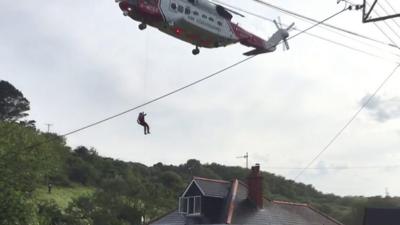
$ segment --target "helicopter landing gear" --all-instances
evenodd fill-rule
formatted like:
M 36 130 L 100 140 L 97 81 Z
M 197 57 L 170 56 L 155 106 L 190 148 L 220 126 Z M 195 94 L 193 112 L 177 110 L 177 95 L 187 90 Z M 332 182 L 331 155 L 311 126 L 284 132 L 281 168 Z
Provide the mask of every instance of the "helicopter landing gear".
M 139 24 L 139 29 L 142 30 L 146 29 L 147 27 L 148 26 L 144 23 L 140 23 L 142 24 Z
M 196 48 L 192 50 L 192 54 L 194 55 L 198 55 L 200 52 L 199 48 L 196 46 Z

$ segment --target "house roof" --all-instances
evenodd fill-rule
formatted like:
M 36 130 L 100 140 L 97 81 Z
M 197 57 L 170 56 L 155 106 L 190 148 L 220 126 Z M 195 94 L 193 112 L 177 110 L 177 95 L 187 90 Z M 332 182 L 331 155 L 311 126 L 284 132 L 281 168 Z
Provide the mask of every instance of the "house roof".
M 366 208 L 365 210 L 364 221 L 364 225 L 399 225 L 400 223 L 400 208 Z
M 227 210 L 223 212 L 224 224 L 257 225 L 342 225 L 341 223 L 326 215 L 306 204 L 301 204 L 286 202 L 265 200 L 263 209 L 259 209 L 247 198 L 248 194 L 248 186 L 236 180 L 232 182 L 195 177 L 187 189 L 192 185 L 195 184 L 204 192 L 205 196 L 212 196 L 226 199 L 226 205 L 225 206 Z M 150 225 L 190 225 L 195 224 L 210 225 L 209 221 L 203 217 L 191 217 L 180 214 L 177 210 L 165 216 L 150 223 Z
M 183 195 L 185 195 L 190 186 L 194 183 L 199 188 L 203 195 L 209 197 L 226 198 L 228 195 L 230 189 L 231 183 L 227 181 L 219 180 L 209 179 L 198 177 L 194 177 L 192 183 L 188 187 L 184 193 Z

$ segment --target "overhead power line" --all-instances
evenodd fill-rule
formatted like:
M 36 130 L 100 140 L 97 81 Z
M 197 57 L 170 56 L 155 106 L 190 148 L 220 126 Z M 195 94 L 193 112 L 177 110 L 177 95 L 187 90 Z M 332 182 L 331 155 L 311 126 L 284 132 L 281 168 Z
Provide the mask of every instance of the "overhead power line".
M 101 120 L 92 123 L 82 127 L 68 132 L 61 135 L 63 138 L 68 136 L 82 131 L 98 125 L 126 114 L 140 108 L 153 103 L 170 96 L 184 90 L 197 84 L 204 81 L 216 76 L 226 71 L 246 62 L 258 55 L 254 55 L 246 58 L 237 62 L 205 77 L 190 83 L 184 86 L 148 101 L 139 105 L 133 107 L 117 114 L 113 115 Z M 298 33 L 294 36 L 288 38 L 288 40 L 300 35 L 301 34 L 340 14 L 347 10 L 346 8 L 334 14 L 308 28 L 303 31 Z M 44 142 L 36 143 L 25 148 L 33 148 L 41 145 L 47 143 L 51 142 L 58 139 L 54 137 Z
M 385 35 L 383 36 L 387 36 L 385 37 L 395 46 L 397 46 L 395 41 L 376 23 L 372 23 L 378 28 L 378 31 L 379 29 L 381 33 Z M 379 14 L 375 11 L 374 12 L 379 18 Z M 371 7 L 369 3 L 365 3 L 370 7 Z
M 138 105 L 119 113 L 108 117 L 99 121 L 90 124 L 83 127 L 66 133 L 61 136 L 68 136 L 81 131 L 95 126 L 105 122 L 121 116 L 135 110 L 158 101 L 172 95 L 182 91 L 199 83 L 216 76 L 243 63 L 255 57 L 257 55 L 253 55 L 253 56 L 248 57 L 218 71 L 193 82 L 165 94 L 155 98 L 142 104 Z
M 254 1 L 265 6 L 269 7 L 282 12 L 289 15 L 309 21 L 313 22 L 313 23 L 317 22 L 316 20 L 307 16 L 302 15 L 293 11 L 288 10 L 283 8 L 261 0 L 252 0 Z M 362 38 L 379 43 L 385 45 L 396 48 L 400 49 L 400 47 L 395 44 L 389 43 L 384 42 L 355 32 L 326 23 L 322 23 L 322 25 L 350 34 L 358 37 Z
M 395 14 L 396 12 L 396 11 L 392 5 L 388 0 L 385 0 L 385 1 L 393 11 Z
M 377 23 L 373 23 L 382 34 L 390 41 L 395 45 L 395 41 L 380 27 Z
M 395 31 L 394 28 L 392 28 L 386 20 L 383 21 L 385 24 L 393 33 L 394 34 L 399 38 L 400 38 L 399 34 L 397 34 L 399 33 Z M 378 5 L 385 13 L 389 14 L 389 13 L 378 1 Z M 377 12 L 375 12 L 378 17 L 381 17 L 379 13 Z M 393 20 L 394 23 L 398 26 L 397 22 L 395 21 L 397 20 Z
M 199 83 L 216 76 L 243 63 L 253 58 L 258 55 L 253 55 L 220 70 L 216 72 L 206 76 L 205 77 L 190 83 L 184 86 L 163 95 L 144 103 L 131 108 L 122 112 L 106 118 L 96 122 L 90 124 L 83 127 L 66 133 L 61 136 L 65 137 L 81 131 L 95 126 L 110 120 L 121 116 L 135 110 L 140 108 L 158 101 L 181 91 L 182 91 Z M 338 15 L 342 13 L 348 9 L 346 8 L 330 16 L 323 20 L 318 22 L 312 26 L 300 32 L 295 35 L 288 38 L 288 40 L 292 39 L 313 28 Z
M 398 64 L 394 69 L 383 81 L 378 87 L 375 91 L 364 103 L 360 108 L 349 120 L 334 136 L 322 150 L 305 166 L 293 180 L 297 180 L 307 169 L 311 167 L 311 166 L 323 153 L 327 151 L 330 146 L 339 138 L 346 128 L 350 126 L 350 125 L 357 117 L 361 112 L 371 101 L 377 94 L 382 88 L 390 79 L 393 76 L 400 66 L 400 64 Z
M 379 3 L 378 2 L 378 6 L 380 6 L 383 11 L 388 15 L 391 13 L 387 11 L 389 10 L 387 10 Z M 389 6 L 393 11 L 395 13 L 396 13 L 393 7 L 390 3 L 385 0 Z M 400 27 L 400 26 L 398 22 L 394 19 L 391 20 L 396 24 L 396 25 L 399 29 Z
M 307 170 L 349 170 L 376 169 L 385 169 L 400 168 L 400 167 L 399 163 L 398 165 L 389 165 L 383 166 L 385 165 L 367 166 L 342 166 L 322 167 L 311 167 L 305 169 Z M 273 167 L 266 167 L 267 171 L 268 169 L 283 170 L 302 170 L 305 168 L 303 167 L 275 167 L 271 166 Z
M 307 35 L 338 45 L 345 48 L 365 54 L 374 57 L 379 58 L 384 60 L 393 61 L 393 60 L 361 49 L 345 44 L 336 40 L 334 40 L 314 34 L 309 32 L 305 32 Z M 214 1 L 217 2 L 222 5 L 249 15 L 271 22 L 273 22 L 273 19 L 268 18 L 264 16 L 257 14 L 229 4 L 220 2 L 217 0 Z M 364 44 L 377 49 L 378 49 L 381 53 L 382 49 L 374 45 L 356 40 L 355 38 L 347 36 L 334 30 L 330 29 L 328 29 L 329 31 L 342 36 L 358 42 L 360 42 Z M 390 54 L 397 58 L 400 58 L 400 55 L 390 52 Z M 291 29 L 297 30 L 300 31 L 302 30 L 295 27 Z

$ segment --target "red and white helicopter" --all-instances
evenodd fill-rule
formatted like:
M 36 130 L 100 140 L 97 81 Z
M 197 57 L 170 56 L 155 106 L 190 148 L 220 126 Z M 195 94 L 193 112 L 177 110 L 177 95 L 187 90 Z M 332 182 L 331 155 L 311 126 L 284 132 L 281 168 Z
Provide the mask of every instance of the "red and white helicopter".
M 278 31 L 273 34 L 269 40 L 265 40 L 245 30 L 231 21 L 234 13 L 242 16 L 242 15 L 224 7 L 206 0 L 116 0 L 124 15 L 140 22 L 139 29 L 144 30 L 149 25 L 157 28 L 161 31 L 181 40 L 192 44 L 197 47 L 191 52 L 196 56 L 200 52 L 199 47 L 211 48 L 222 47 L 239 42 L 246 46 L 256 48 L 243 54 L 248 56 L 271 52 L 275 51 L 278 44 L 283 41 L 287 50 L 289 47 L 287 40 L 290 29 L 294 26 L 294 22 L 286 29 L 281 28 L 276 21 L 274 21 Z

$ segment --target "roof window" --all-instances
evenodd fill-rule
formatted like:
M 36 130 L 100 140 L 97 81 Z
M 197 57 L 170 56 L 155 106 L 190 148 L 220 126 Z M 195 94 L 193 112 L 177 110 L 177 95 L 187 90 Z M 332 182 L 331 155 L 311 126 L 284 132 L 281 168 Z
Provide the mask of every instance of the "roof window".
M 179 213 L 184 214 L 190 216 L 196 216 L 201 215 L 201 196 L 189 196 L 187 197 L 180 197 L 179 200 Z

